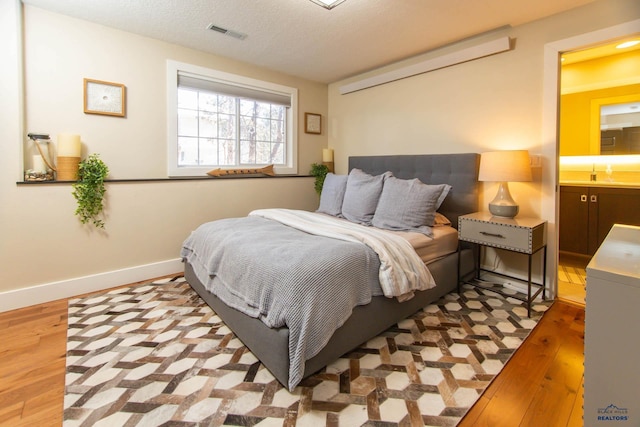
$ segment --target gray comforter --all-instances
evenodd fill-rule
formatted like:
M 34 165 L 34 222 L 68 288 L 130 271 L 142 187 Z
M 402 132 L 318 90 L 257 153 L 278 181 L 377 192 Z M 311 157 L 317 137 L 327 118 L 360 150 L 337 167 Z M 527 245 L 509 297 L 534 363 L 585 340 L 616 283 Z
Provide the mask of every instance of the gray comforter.
M 350 316 L 355 306 L 369 303 L 372 296 L 383 294 L 379 280 L 381 262 L 375 251 L 365 244 L 311 234 L 261 216 L 249 216 L 245 218 L 225 219 L 203 224 L 184 242 L 181 254 L 184 260 L 191 264 L 197 276 L 207 289 L 228 305 L 250 316 L 261 319 L 268 327 L 288 327 L 290 368 L 288 389 L 292 390 L 301 381 L 306 360 L 317 354 L 326 344 L 332 335 Z

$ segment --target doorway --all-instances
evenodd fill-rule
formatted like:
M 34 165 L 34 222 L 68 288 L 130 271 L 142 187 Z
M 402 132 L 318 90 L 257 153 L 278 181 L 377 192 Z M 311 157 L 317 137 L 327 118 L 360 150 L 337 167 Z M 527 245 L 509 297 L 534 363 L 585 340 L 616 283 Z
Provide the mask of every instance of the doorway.
M 578 165 L 581 157 L 611 154 L 601 150 L 601 132 L 600 111 L 594 119 L 593 104 L 596 99 L 608 99 L 606 94 L 631 95 L 637 90 L 638 84 L 625 86 L 619 83 L 629 81 L 628 76 L 620 75 L 617 71 L 629 55 L 637 55 L 640 45 L 634 46 L 627 50 L 620 47 L 622 41 L 639 40 L 637 36 L 621 38 L 584 49 L 579 47 L 561 52 L 560 81 L 560 98 L 557 128 L 558 134 L 557 158 L 575 159 Z M 590 172 L 596 172 L 596 165 L 586 164 L 581 168 L 564 167 L 560 160 L 557 176 L 558 181 L 557 214 L 556 218 L 558 247 L 557 290 L 558 298 L 581 305 L 586 305 L 586 267 L 594 252 L 594 248 L 580 245 L 581 240 L 587 241 L 587 236 L 590 232 L 586 216 L 590 210 L 589 203 L 577 203 L 578 193 L 590 192 L 589 186 L 598 185 L 590 182 L 594 177 Z M 585 117 L 591 114 L 591 126 Z M 597 161 L 601 157 L 591 157 L 589 161 Z M 610 173 L 609 165 L 606 172 Z M 581 223 L 586 226 L 577 226 Z
M 559 216 L 559 177 L 558 114 L 559 110 L 558 99 L 560 92 L 559 82 L 560 62 L 559 58 L 562 53 L 590 47 L 627 36 L 637 34 L 640 27 L 640 19 L 632 21 L 565 39 L 547 43 L 544 48 L 543 95 L 542 140 L 541 152 L 543 157 L 550 160 L 548 169 L 543 167 L 541 179 L 542 189 L 541 208 L 542 216 L 549 221 L 550 226 L 547 263 L 549 290 L 550 297 L 558 297 L 559 236 L 557 227 Z

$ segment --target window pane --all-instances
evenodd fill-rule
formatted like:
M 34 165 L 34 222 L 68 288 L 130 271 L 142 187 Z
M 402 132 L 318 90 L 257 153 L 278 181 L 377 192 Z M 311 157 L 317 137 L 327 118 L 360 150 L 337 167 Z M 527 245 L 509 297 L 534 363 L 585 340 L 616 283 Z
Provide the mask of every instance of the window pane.
M 199 165 L 217 165 L 217 142 L 215 139 L 203 138 L 199 138 Z
M 178 91 L 178 108 L 185 108 L 195 110 L 198 108 L 198 91 L 179 88 Z
M 278 121 L 272 120 L 270 124 L 271 124 L 271 141 L 274 142 L 283 142 L 283 135 L 284 137 L 283 130 L 284 124 L 282 121 Z
M 255 138 L 255 121 L 252 117 L 241 116 L 240 133 L 240 138 L 243 140 L 251 140 Z
M 178 136 L 198 136 L 198 115 L 197 111 L 182 109 L 178 109 Z
M 236 123 L 235 125 L 236 115 L 219 114 L 218 119 L 218 135 L 220 138 L 231 139 L 235 139 L 236 135 Z
M 257 106 L 257 115 L 260 117 L 269 118 L 271 113 L 271 104 L 262 102 L 256 102 Z
M 259 143 L 257 144 L 257 148 L 256 163 L 261 164 L 269 164 L 270 162 L 270 144 L 268 143 L 262 142 L 264 143 Z
M 256 164 L 255 155 L 255 143 L 251 141 L 244 141 L 244 140 L 240 142 L 240 160 L 241 164 Z
M 246 99 L 241 99 L 240 102 L 240 114 L 243 116 L 249 116 L 254 117 L 256 114 L 256 102 Z
M 270 126 L 270 119 L 265 119 L 260 118 L 256 120 L 256 139 L 260 141 L 270 141 L 271 137 Z
M 219 140 L 218 145 L 219 161 L 219 165 L 224 166 L 232 166 L 236 164 L 236 157 L 235 140 Z
M 217 137 L 217 114 L 205 112 L 200 112 L 199 135 L 201 137 Z
M 201 111 L 217 112 L 218 108 L 217 101 L 218 103 L 218 97 L 216 94 L 204 92 L 200 92 L 199 97 L 199 107 Z
M 235 114 L 236 108 L 236 100 L 235 98 L 223 95 L 218 95 L 218 110 L 221 112 L 231 114 Z
M 271 152 L 272 157 L 270 162 L 276 164 L 284 164 L 285 162 L 285 149 L 284 151 L 285 146 L 284 143 L 277 143 L 272 145 Z
M 285 114 L 285 107 L 283 106 L 275 105 L 271 105 L 271 118 L 277 120 L 284 120 Z
M 198 142 L 197 138 L 179 137 L 178 140 L 178 166 L 194 166 L 198 164 Z

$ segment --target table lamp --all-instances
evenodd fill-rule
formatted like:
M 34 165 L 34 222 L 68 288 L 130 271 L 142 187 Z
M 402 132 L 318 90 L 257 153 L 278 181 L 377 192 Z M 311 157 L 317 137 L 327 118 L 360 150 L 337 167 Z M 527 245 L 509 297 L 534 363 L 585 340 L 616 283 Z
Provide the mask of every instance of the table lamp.
M 482 153 L 480 163 L 478 181 L 491 181 L 500 183 L 498 191 L 496 196 L 488 205 L 490 213 L 495 216 L 510 218 L 514 217 L 518 214 L 519 208 L 518 204 L 514 201 L 509 191 L 508 182 L 520 182 L 531 181 L 531 170 L 529 154 L 527 150 L 508 150 L 504 151 L 499 151 Z

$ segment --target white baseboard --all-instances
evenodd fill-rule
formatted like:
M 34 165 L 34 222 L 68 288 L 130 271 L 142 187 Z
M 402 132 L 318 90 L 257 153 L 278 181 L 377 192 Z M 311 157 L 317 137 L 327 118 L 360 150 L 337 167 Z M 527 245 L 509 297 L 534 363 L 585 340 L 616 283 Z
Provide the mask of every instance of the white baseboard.
M 16 309 L 79 295 L 98 291 L 114 287 L 180 272 L 184 269 L 181 259 L 177 258 L 169 260 L 91 275 L 38 285 L 20 289 L 12 290 L 0 293 L 0 312 Z

